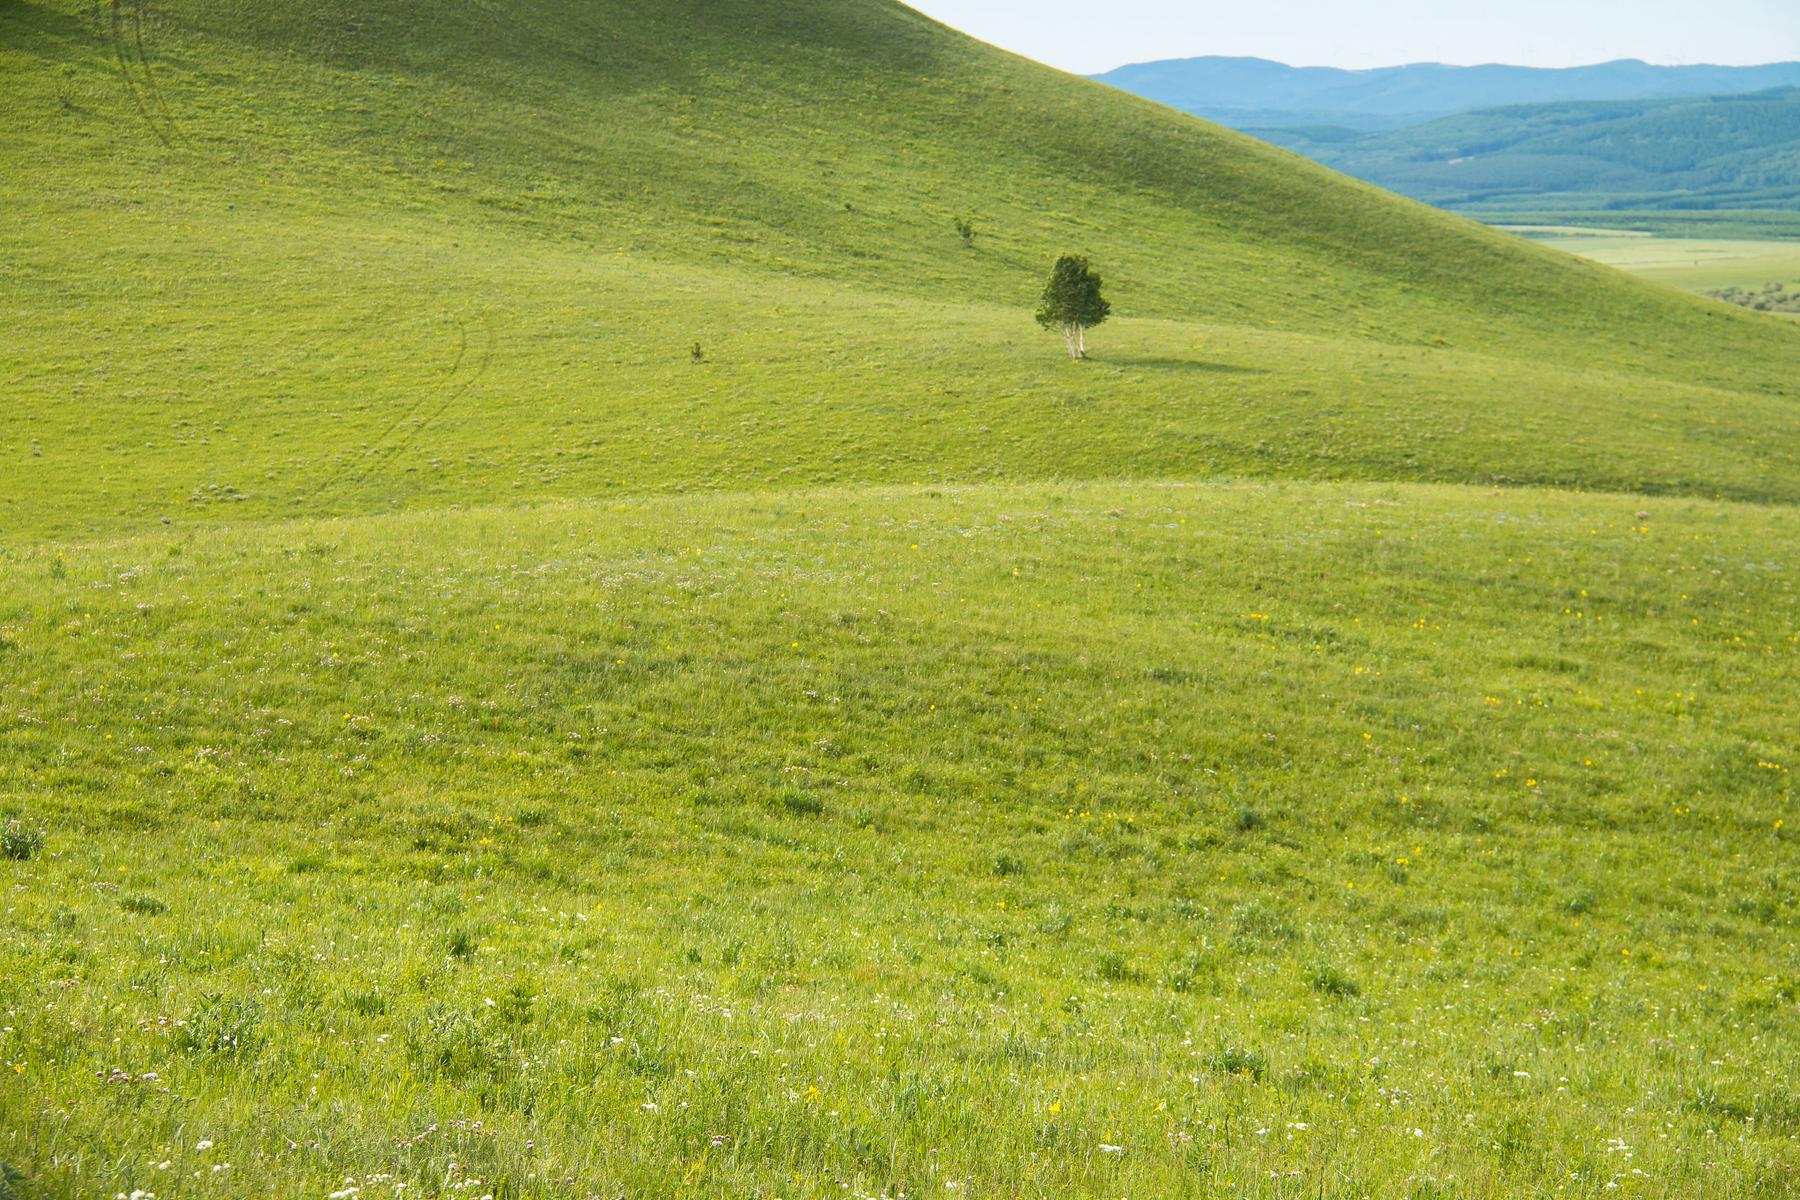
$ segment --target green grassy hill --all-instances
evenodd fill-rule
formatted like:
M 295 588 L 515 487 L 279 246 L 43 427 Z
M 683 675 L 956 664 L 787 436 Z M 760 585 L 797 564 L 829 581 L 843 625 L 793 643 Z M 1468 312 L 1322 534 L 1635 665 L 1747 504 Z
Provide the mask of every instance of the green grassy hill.
M 3 243 L 18 311 L 0 361 L 12 379 L 0 511 L 9 534 L 100 532 L 198 516 L 299 516 L 466 498 L 567 496 L 656 487 L 1245 473 L 1521 482 L 1792 499 L 1794 331 L 1675 295 L 1378 194 L 1223 131 L 964 41 L 892 4 L 848 4 L 812 22 L 785 5 L 512 5 L 498 9 L 126 4 L 118 29 L 80 3 L 5 10 L 8 140 Z M 1121 322 L 1107 367 L 1071 378 L 1027 318 L 1049 259 L 1073 248 L 1105 266 Z M 952 227 L 961 213 L 981 231 L 965 252 Z M 709 346 L 710 367 L 690 369 L 693 341 Z M 1573 420 L 1573 438 L 1531 435 Z
M 496 0 L 492 3 L 1 2 L 0 689 L 0 1196 L 1132 1196 L 1783 1196 L 1800 1167 L 1795 854 L 1800 324 L 1700 300 L 1393 197 L 1232 133 L 980 46 L 885 0 Z M 1050 262 L 1068 250 L 1095 258 L 1117 314 L 1077 365 L 1029 317 Z
M 1582 207 L 1631 210 L 1768 210 L 1791 213 L 1800 197 L 1800 87 L 1747 95 L 1531 105 L 1480 110 L 1392 132 L 1355 133 L 1345 130 L 1272 131 L 1265 136 L 1327 165 L 1426 201 L 1462 210 Z

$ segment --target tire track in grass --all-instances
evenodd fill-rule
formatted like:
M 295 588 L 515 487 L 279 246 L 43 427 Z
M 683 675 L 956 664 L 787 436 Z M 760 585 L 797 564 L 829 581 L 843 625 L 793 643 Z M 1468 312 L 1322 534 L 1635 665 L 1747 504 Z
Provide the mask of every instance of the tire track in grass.
M 352 481 L 359 484 L 367 480 L 371 474 L 384 469 L 406 450 L 430 427 L 444 416 L 480 382 L 491 365 L 496 345 L 496 340 L 491 317 L 485 313 L 480 317 L 484 334 L 481 356 L 472 373 L 446 397 L 438 407 L 422 421 L 416 421 L 410 431 L 378 460 Z M 463 361 L 467 344 L 467 326 L 459 320 L 458 324 L 462 334 L 462 343 L 457 359 L 458 366 Z
M 143 32 L 143 17 L 150 0 L 133 0 L 133 38 L 145 84 L 157 109 L 176 140 L 185 144 L 187 140 L 157 81 L 145 46 Z
M 310 498 L 316 500 L 338 484 L 358 464 L 366 461 L 383 452 L 383 444 L 430 402 L 430 394 L 422 391 L 419 397 L 402 411 L 369 442 L 362 454 L 338 465 L 312 493 Z M 468 342 L 466 322 L 459 318 L 453 318 L 458 338 L 457 348 L 450 366 L 445 372 L 446 383 L 453 381 L 465 358 Z M 366 472 L 357 479 L 366 478 Z
M 110 31 L 115 60 L 123 83 L 144 123 L 165 147 L 172 148 L 177 141 L 187 142 L 154 76 L 143 37 L 143 15 L 147 0 L 130 0 L 131 30 L 128 40 L 126 29 L 126 0 L 110 0 Z M 144 81 L 140 84 L 132 69 L 132 53 L 126 45 L 129 39 Z
M 454 318 L 459 341 L 452 362 L 445 374 L 449 391 L 426 418 L 420 419 L 418 414 L 432 402 L 432 394 L 425 394 L 395 417 L 370 444 L 362 455 L 340 466 L 305 499 L 317 501 L 342 482 L 361 484 L 387 467 L 428 428 L 439 420 L 475 386 L 486 373 L 494 355 L 496 342 L 491 318 L 484 313 L 481 318 L 485 336 L 481 357 L 471 373 L 458 384 L 456 379 L 468 357 L 470 342 L 468 324 L 460 318 Z M 396 442 L 386 444 L 409 423 L 414 427 Z
M 153 116 L 130 70 L 130 61 L 125 49 L 123 0 L 110 0 L 111 40 L 118 69 L 125 88 L 145 124 L 165 147 L 173 147 L 172 141 Z
M 379 452 L 382 445 L 419 412 L 429 401 L 429 394 L 422 394 L 420 398 L 390 422 L 371 443 L 366 458 Z M 454 318 L 457 336 L 457 347 L 451 364 L 445 373 L 446 384 L 452 383 L 460 370 L 467 354 L 469 340 L 467 323 L 460 318 Z

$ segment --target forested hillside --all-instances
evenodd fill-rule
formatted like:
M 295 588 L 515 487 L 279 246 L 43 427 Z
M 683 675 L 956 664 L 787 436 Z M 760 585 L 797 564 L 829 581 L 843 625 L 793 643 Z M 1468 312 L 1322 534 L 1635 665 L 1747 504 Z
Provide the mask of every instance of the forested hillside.
M 1257 134 L 1345 172 L 1429 202 L 1452 207 L 1601 207 L 1645 209 L 1793 209 L 1800 201 L 1800 87 L 1747 95 L 1668 100 L 1542 104 L 1471 112 L 1398 131 L 1359 133 L 1340 128 L 1262 129 Z
M 1519 105 L 1741 94 L 1800 84 L 1800 62 L 1747 67 L 1695 65 L 1658 66 L 1631 59 L 1574 68 L 1549 69 L 1496 64 L 1465 66 L 1425 63 L 1365 70 L 1291 66 L 1261 59 L 1212 56 L 1129 65 L 1096 77 L 1106 83 L 1237 128 L 1265 128 L 1323 124 L 1362 130 L 1398 128 L 1477 109 Z

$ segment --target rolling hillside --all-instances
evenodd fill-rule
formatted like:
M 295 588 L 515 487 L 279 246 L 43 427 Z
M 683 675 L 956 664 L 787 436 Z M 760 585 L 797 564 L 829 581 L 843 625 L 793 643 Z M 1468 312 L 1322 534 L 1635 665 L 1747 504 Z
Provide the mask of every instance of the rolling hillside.
M 1394 132 L 1371 134 L 1326 129 L 1267 131 L 1263 136 L 1347 173 L 1436 204 L 1457 208 L 1553 209 L 1589 206 L 1643 211 L 1711 209 L 1791 211 L 1800 201 L 1800 87 L 1752 95 L 1695 99 L 1542 105 L 1473 112 Z
M 0 234 L 20 312 L 0 361 L 14 385 L 1 452 L 0 513 L 8 536 L 142 528 L 162 519 L 320 515 L 479 497 L 577 496 L 661 486 L 733 488 L 854 482 L 1239 473 L 1546 483 L 1773 498 L 1793 495 L 1792 330 L 1690 300 L 1391 198 L 1238 136 L 963 41 L 895 4 L 857 3 L 812 20 L 779 5 L 534 4 L 502 10 L 319 5 L 274 10 L 195 2 L 126 7 L 118 28 L 81 5 L 15 4 L 4 11 L 9 223 Z M 1124 354 L 1075 382 L 1046 354 L 1028 318 L 1048 260 L 1071 249 L 1105 265 Z M 1578 432 L 1547 445 L 1530 430 L 1573 420 Z M 980 230 L 966 252 L 951 227 L 961 214 Z M 701 370 L 687 360 L 695 340 L 713 348 Z
M 1260 59 L 1210 56 L 1129 65 L 1096 77 L 1103 82 L 1242 130 L 1325 125 L 1364 131 L 1401 128 L 1485 108 L 1732 95 L 1800 85 L 1800 63 L 1779 63 L 1756 67 L 1656 66 L 1632 59 L 1569 69 L 1533 68 L 1496 64 L 1463 67 L 1429 63 L 1365 70 L 1291 66 Z
M 1418 1196 L 1782 1196 L 1800 1169 L 1800 896 L 1792 774 L 1800 688 L 1800 325 L 1662 288 L 1383 192 L 1244 136 L 973 42 L 889 0 L 137 0 L 0 1 L 0 296 L 0 886 L 0 1198 L 383 1197 Z M 1093 256 L 1116 312 L 1077 365 L 1030 318 L 1049 265 L 1064 251 Z

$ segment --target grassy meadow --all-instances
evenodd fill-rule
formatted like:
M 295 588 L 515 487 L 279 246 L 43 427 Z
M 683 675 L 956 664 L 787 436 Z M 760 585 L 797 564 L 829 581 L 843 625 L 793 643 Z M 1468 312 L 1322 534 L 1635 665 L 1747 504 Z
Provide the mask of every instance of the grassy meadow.
M 1746 210 L 1679 209 L 1656 211 L 1600 208 L 1578 211 L 1555 211 L 1481 210 L 1482 221 L 1498 226 L 1519 225 L 1571 227 L 1580 230 L 1628 230 L 1681 238 L 1708 238 L 1718 240 L 1775 240 L 1800 238 L 1800 213 L 1776 209 Z
M 0 1199 L 751 1197 L 1794 1197 L 1800 1173 L 1800 821 L 1791 780 L 1800 744 L 1800 329 L 1383 194 L 1243 137 L 975 44 L 887 0 L 508 0 L 498 3 L 0 2 L 0 300 Z M 1116 310 L 1079 365 L 1030 319 L 1046 270 L 1061 252 L 1092 255 Z
M 1796 573 L 1785 512 L 1730 505 L 1385 485 L 1244 484 L 887 490 L 581 504 L 145 536 L 23 555 L 0 593 L 10 750 L 0 783 L 51 830 L 46 854 L 9 867 L 11 937 L 0 949 L 9 1136 L 49 1186 L 198 1195 L 394 1188 L 510 1194 L 1035 1194 L 1355 1194 L 1404 1178 L 1411 1194 L 1781 1195 L 1799 1164 L 1793 927 L 1800 916 L 1789 752 L 1800 732 Z
M 1696 292 L 1758 287 L 1769 282 L 1800 282 L 1800 240 L 1732 240 L 1669 237 L 1622 231 L 1581 231 L 1565 228 L 1531 231 L 1535 241 L 1656 281 Z

